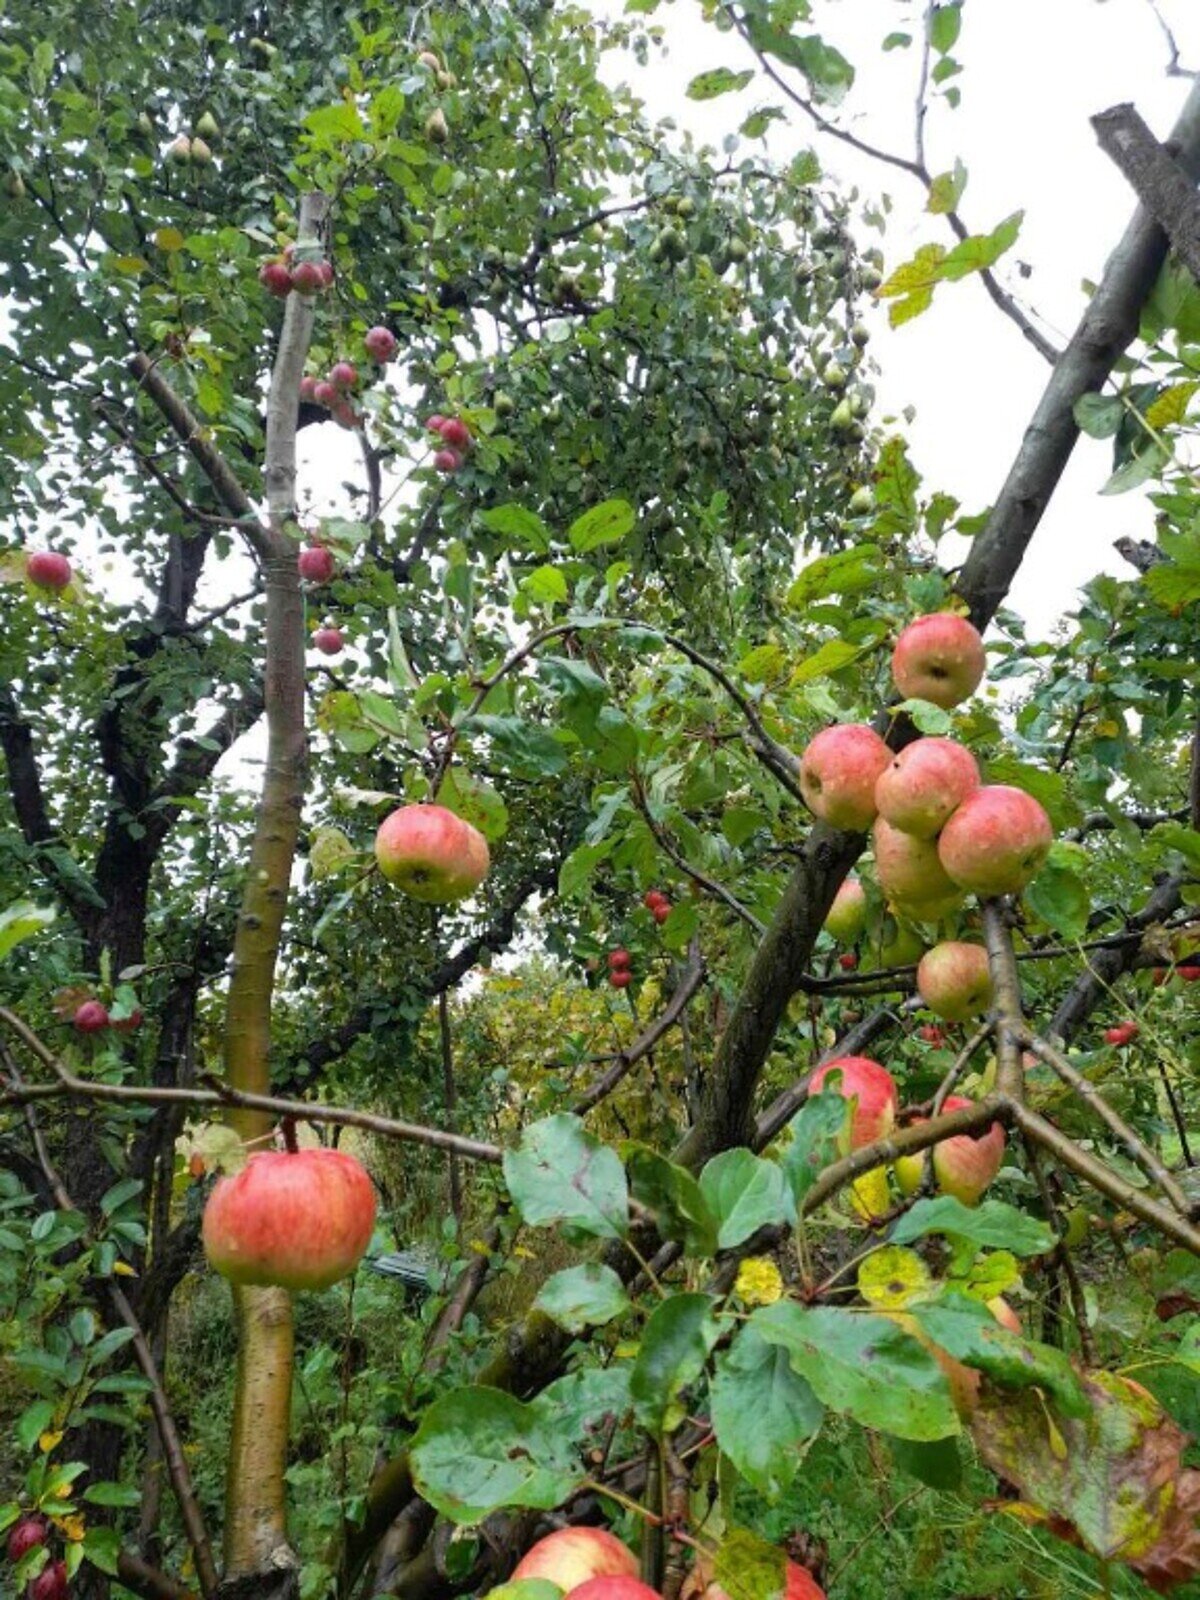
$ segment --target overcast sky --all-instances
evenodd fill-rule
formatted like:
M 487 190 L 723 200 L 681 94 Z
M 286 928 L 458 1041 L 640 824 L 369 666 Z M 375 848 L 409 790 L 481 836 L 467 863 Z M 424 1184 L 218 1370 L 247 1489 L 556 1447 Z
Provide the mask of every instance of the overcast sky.
M 1190 87 L 1184 77 L 1168 76 L 1169 52 L 1150 0 L 966 0 L 956 56 L 962 63 L 960 108 L 933 110 L 926 127 L 930 166 L 937 173 L 961 157 L 970 174 L 960 209 L 971 231 L 985 233 L 1018 208 L 1026 212 L 1022 233 L 998 275 L 1040 313 L 1057 344 L 1065 341 L 1085 306 L 1080 283 L 1097 279 L 1133 208 L 1130 191 L 1096 144 L 1088 117 L 1118 102 L 1132 101 L 1160 137 L 1167 133 Z M 895 331 L 877 314 L 871 352 L 881 369 L 878 387 L 885 411 L 915 406 L 917 418 L 905 431 L 927 486 L 948 490 L 974 511 L 994 501 L 1050 370 L 974 281 L 943 285 L 926 315 Z M 1109 469 L 1109 445 L 1083 439 L 1037 536 L 1010 602 L 1041 632 L 1054 624 L 1081 583 L 1102 566 L 1128 577 L 1132 571 L 1110 548 L 1122 533 L 1151 536 L 1149 508 L 1141 497 L 1097 498 Z M 666 31 L 667 50 L 642 71 L 623 52 L 606 55 L 606 74 L 628 79 L 658 115 L 672 115 L 699 139 L 715 143 L 757 105 L 782 101 L 774 86 L 760 77 L 741 93 L 700 104 L 685 98 L 690 78 L 716 66 L 754 65 L 739 40 L 703 23 L 696 0 L 669 0 L 652 19 Z M 911 24 L 918 7 L 892 0 L 814 0 L 814 26 L 852 60 L 859 75 L 841 114 L 849 127 L 874 144 L 911 155 L 916 51 L 881 51 L 884 35 Z M 954 243 L 941 220 L 923 213 L 925 195 L 913 181 L 815 133 L 796 109 L 771 128 L 764 148 L 780 162 L 800 145 L 815 145 L 826 171 L 873 198 L 886 190 L 896 206 L 881 244 L 890 270 L 924 242 Z M 1173 30 L 1185 68 L 1200 68 L 1200 0 L 1160 0 L 1159 12 Z M 596 15 L 621 16 L 625 0 L 588 0 Z

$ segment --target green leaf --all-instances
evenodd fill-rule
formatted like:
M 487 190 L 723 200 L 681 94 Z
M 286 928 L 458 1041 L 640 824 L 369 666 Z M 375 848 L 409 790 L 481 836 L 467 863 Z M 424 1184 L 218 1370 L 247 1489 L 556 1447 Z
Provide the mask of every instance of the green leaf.
M 933 1356 L 914 1337 L 885 1316 L 826 1307 L 805 1307 L 782 1301 L 754 1312 L 749 1322 L 769 1342 L 786 1348 L 794 1370 L 807 1380 L 818 1397 L 832 1409 L 869 1427 L 911 1439 L 939 1439 L 959 1432 L 959 1422 L 945 1377 Z
M 675 1294 L 658 1305 L 646 1324 L 638 1357 L 631 1376 L 630 1391 L 638 1423 L 655 1437 L 669 1430 L 678 1394 L 701 1374 L 721 1329 L 713 1314 L 714 1303 L 709 1295 L 698 1293 Z
M 787 1351 L 779 1346 L 768 1344 L 751 1325 L 741 1329 L 728 1352 L 719 1357 L 710 1392 L 711 1419 L 718 1445 L 746 1481 L 769 1500 L 778 1499 L 792 1484 L 802 1463 L 805 1449 L 820 1428 L 824 1409 L 807 1382 L 792 1369 Z
M 1054 1396 L 1068 1415 L 1081 1416 L 1087 1405 L 1068 1356 L 1053 1347 L 1029 1341 L 999 1324 L 981 1301 L 953 1292 L 940 1300 L 917 1303 L 911 1309 L 913 1316 L 932 1341 L 955 1359 L 981 1371 L 998 1383 L 1018 1387 L 1036 1385 Z
M 973 236 L 961 242 L 943 259 L 940 275 L 944 280 L 955 281 L 991 266 L 1017 241 L 1023 220 L 1023 210 L 1012 214 L 987 235 Z
M 1115 496 L 1126 493 L 1157 477 L 1170 458 L 1170 452 L 1166 447 L 1154 442 L 1130 457 L 1114 471 L 1098 493 L 1104 496 Z
M 333 105 L 314 109 L 304 119 L 304 127 L 321 141 L 329 143 L 356 142 L 365 139 L 367 131 L 356 107 L 352 100 L 342 100 Z
M 532 779 L 553 776 L 562 771 L 568 763 L 564 748 L 544 726 L 511 716 L 478 714 L 463 721 L 464 731 L 483 733 L 488 737 L 508 770 L 516 777 Z
M 960 35 L 962 16 L 961 0 L 952 0 L 952 3 L 935 6 L 929 18 L 929 37 L 933 50 L 943 56 L 952 49 Z
M 100 1200 L 100 1208 L 105 1217 L 110 1217 L 129 1200 L 141 1193 L 143 1186 L 142 1180 L 130 1178 L 123 1180 L 105 1193 Z
M 139 1487 L 115 1482 L 98 1482 L 88 1486 L 83 1493 L 83 1498 L 90 1503 L 105 1507 L 131 1507 L 140 1504 L 143 1494 Z
M 920 732 L 930 736 L 943 736 L 949 733 L 953 725 L 952 715 L 946 710 L 928 701 L 917 698 L 912 698 L 902 702 L 894 708 L 896 712 L 906 713 Z
M 611 1417 L 622 1418 L 630 1409 L 630 1385 L 631 1367 L 627 1364 L 614 1364 L 609 1366 L 581 1368 L 549 1384 L 532 1404 L 541 1415 L 546 1424 L 576 1443 L 584 1442 Z
M 1062 828 L 1074 819 L 1066 781 L 1060 773 L 1026 763 L 1010 756 L 999 756 L 987 762 L 987 783 L 1002 784 L 1020 788 L 1037 800 L 1047 812 L 1056 828 Z
M 663 1238 L 681 1242 L 689 1254 L 708 1258 L 717 1252 L 717 1225 L 698 1182 L 692 1173 L 646 1146 L 634 1146 L 626 1152 L 631 1191 L 635 1200 L 650 1211 Z
M 724 66 L 698 75 L 687 85 L 686 94 L 689 99 L 703 101 L 745 88 L 755 78 L 753 69 L 734 71 Z
M 1144 575 L 1142 580 L 1146 588 L 1156 602 L 1168 610 L 1176 613 L 1200 600 L 1200 567 L 1171 563 L 1154 564 Z
M 734 1149 L 720 1153 L 707 1163 L 700 1176 L 701 1192 L 718 1225 L 718 1245 L 721 1250 L 737 1247 L 762 1227 L 795 1221 L 795 1208 L 784 1173 L 775 1162 L 755 1155 L 747 1149 Z
M 1075 402 L 1073 409 L 1074 418 L 1082 432 L 1095 439 L 1111 437 L 1117 433 L 1125 417 L 1125 409 L 1120 397 L 1096 393 L 1086 393 Z
M 794 669 L 790 678 L 791 686 L 797 686 L 830 675 L 848 666 L 870 649 L 871 645 L 854 645 L 842 639 L 828 640 Z
M 113 1577 L 118 1576 L 118 1563 L 122 1540 L 118 1529 L 108 1526 L 89 1524 L 82 1542 L 84 1557 L 101 1571 Z
M 511 1581 L 489 1591 L 487 1600 L 562 1600 L 563 1591 L 560 1586 L 547 1580 L 538 1578 L 526 1578 Z
M 868 590 L 877 583 L 879 576 L 877 560 L 881 551 L 877 544 L 863 544 L 818 557 L 803 568 L 788 589 L 787 604 L 801 609 L 816 600 L 836 594 L 848 595 Z
M 816 35 L 796 36 L 761 14 L 751 13 L 746 16 L 747 29 L 751 42 L 756 49 L 776 57 L 787 65 L 798 69 L 807 79 L 814 98 L 821 103 L 838 104 L 854 81 L 854 69 L 846 58 Z
M 426 1411 L 409 1450 L 415 1488 L 436 1510 L 459 1524 L 477 1523 L 494 1512 L 513 1505 L 548 1510 L 563 1502 L 585 1476 L 566 1439 L 536 1410 L 504 1392 L 483 1386 L 458 1389 L 435 1401 Z
M 964 1238 L 982 1248 L 1003 1249 L 1022 1257 L 1044 1254 L 1053 1249 L 1057 1237 L 1046 1224 L 998 1200 L 986 1199 L 976 1207 L 968 1207 L 949 1195 L 919 1200 L 897 1223 L 891 1235 L 892 1243 L 904 1244 L 931 1234 L 939 1234 Z
M 957 158 L 954 167 L 951 171 L 936 176 L 931 182 L 926 210 L 932 214 L 948 214 L 956 210 L 964 193 L 968 177 L 967 167 Z
M 787 1592 L 787 1558 L 783 1550 L 769 1544 L 758 1535 L 737 1527 L 728 1527 L 724 1533 L 717 1551 L 714 1566 L 715 1579 L 730 1600 L 784 1600 Z
M 595 869 L 614 851 L 616 839 L 606 839 L 594 844 L 584 844 L 577 847 L 563 863 L 559 871 L 558 894 L 562 899 L 570 899 L 588 891 Z
M 589 1263 L 563 1270 L 551 1276 L 542 1286 L 533 1305 L 570 1332 L 578 1332 L 588 1326 L 604 1325 L 627 1311 L 630 1305 L 624 1286 L 615 1271 L 608 1265 Z
M 780 675 L 786 663 L 786 655 L 781 646 L 774 643 L 768 643 L 757 647 L 748 652 L 738 663 L 739 674 L 747 683 L 764 683 Z
M 504 1153 L 504 1176 L 513 1200 L 526 1223 L 536 1226 L 560 1223 L 584 1234 L 607 1238 L 624 1237 L 628 1231 L 628 1192 L 624 1169 L 616 1153 L 589 1134 L 578 1117 L 562 1112 L 525 1128 L 518 1148 Z
M 546 606 L 566 604 L 569 597 L 567 579 L 558 566 L 543 564 L 521 579 L 520 589 L 535 605 Z
M 797 1209 L 821 1173 L 838 1158 L 840 1141 L 847 1128 L 852 1109 L 849 1100 L 830 1090 L 810 1097 L 789 1124 L 790 1140 L 783 1149 L 780 1164 L 789 1184 Z
M 585 554 L 603 546 L 619 542 L 627 536 L 635 525 L 635 515 L 632 507 L 626 501 L 613 499 L 603 502 L 591 508 L 574 522 L 568 532 L 568 538 L 572 548 L 579 554 Z
M 962 1485 L 962 1462 L 957 1440 L 953 1438 L 923 1441 L 890 1438 L 888 1444 L 892 1458 L 898 1467 L 928 1486 L 942 1492 L 954 1492 Z
M 35 1401 L 22 1412 L 14 1427 L 14 1433 L 18 1444 L 22 1450 L 28 1452 L 33 1448 L 41 1434 L 48 1430 L 55 1414 L 54 1404 L 48 1399 L 40 1399 Z
M 516 504 L 508 504 L 479 512 L 479 522 L 489 531 L 505 537 L 514 547 L 529 549 L 538 555 L 550 549 L 551 540 L 549 531 L 542 519 L 534 512 Z
M 508 809 L 502 796 L 489 784 L 473 777 L 462 767 L 453 766 L 445 773 L 438 799 L 449 809 L 479 830 L 490 844 L 494 844 L 505 836 L 508 826 Z
M 57 913 L 53 907 L 39 907 L 28 901 L 18 901 L 8 906 L 0 915 L 0 960 L 18 945 L 54 923 Z
M 1084 880 L 1071 865 L 1056 855 L 1054 846 L 1046 862 L 1024 892 L 1026 904 L 1038 917 L 1066 939 L 1080 939 L 1086 933 L 1091 909 L 1090 897 Z

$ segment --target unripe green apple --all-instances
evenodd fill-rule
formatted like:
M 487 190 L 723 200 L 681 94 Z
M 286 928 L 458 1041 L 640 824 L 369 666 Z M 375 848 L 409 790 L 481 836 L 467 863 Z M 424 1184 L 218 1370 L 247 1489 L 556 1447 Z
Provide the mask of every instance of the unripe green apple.
M 865 928 L 867 911 L 865 892 L 859 879 L 852 876 L 846 878 L 838 889 L 824 923 L 825 930 L 839 943 L 851 944 L 859 937 Z
M 981 946 L 961 941 L 944 941 L 927 952 L 918 966 L 917 981 L 918 992 L 925 1005 L 945 1021 L 961 1022 L 985 1012 L 992 1001 L 993 987 L 986 949 Z

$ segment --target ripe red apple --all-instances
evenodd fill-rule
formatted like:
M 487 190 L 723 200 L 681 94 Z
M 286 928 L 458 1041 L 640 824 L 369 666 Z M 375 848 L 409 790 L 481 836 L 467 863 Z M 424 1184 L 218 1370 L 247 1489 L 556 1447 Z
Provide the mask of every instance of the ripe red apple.
M 312 295 L 327 285 L 321 263 L 305 259 L 291 268 L 291 285 L 299 294 Z
M 352 363 L 343 360 L 335 363 L 328 373 L 328 381 L 337 388 L 345 390 L 354 388 L 359 380 L 357 370 Z
M 610 970 L 609 981 L 611 986 L 618 989 L 623 989 L 629 987 L 632 981 L 632 971 L 626 967 L 619 967 Z
M 788 1560 L 786 1567 L 786 1576 L 783 1600 L 827 1600 L 824 1592 L 806 1569 Z M 708 1585 L 703 1594 L 702 1600 L 729 1600 L 727 1593 L 722 1587 L 714 1582 Z
M 427 417 L 424 424 L 427 430 L 435 432 L 439 432 L 445 420 L 444 416 L 439 413 L 433 413 Z
M 1139 1025 L 1133 1021 L 1127 1021 L 1104 1030 L 1104 1036 L 1105 1042 L 1112 1046 L 1123 1047 L 1135 1041 L 1140 1033 Z
M 1020 892 L 1032 879 L 1047 859 L 1053 840 L 1053 829 L 1045 810 L 1029 793 L 1006 784 L 980 787 L 962 803 L 946 824 L 938 840 L 938 855 L 947 875 L 962 888 L 984 897 Z
M 375 855 L 383 876 L 411 897 L 429 904 L 443 904 L 460 900 L 471 894 L 483 880 L 490 866 L 489 848 L 481 832 L 446 808 L 431 804 L 410 804 L 393 811 L 381 824 L 375 840 Z
M 301 548 L 298 557 L 299 576 L 310 583 L 323 584 L 329 582 L 334 575 L 335 561 L 332 551 L 322 544 Z
M 917 970 L 917 988 L 923 1003 L 945 1021 L 961 1022 L 985 1012 L 991 1003 L 993 988 L 986 950 L 981 946 L 961 941 L 946 941 L 935 946 L 922 957 Z
M 875 864 L 880 886 L 888 900 L 897 908 L 923 921 L 936 921 L 962 903 L 962 893 L 943 868 L 936 843 L 901 831 L 879 816 L 875 823 L 873 833 Z
M 979 769 L 973 756 L 963 745 L 949 738 L 926 737 L 917 740 L 895 755 L 877 781 L 874 797 L 879 814 L 894 827 L 922 838 L 934 838 L 957 807 L 980 786 Z
M 25 564 L 25 574 L 28 581 L 37 587 L 59 593 L 70 584 L 72 577 L 72 567 L 67 557 L 58 552 L 44 551 L 34 551 L 27 556 Z
M 845 952 L 838 956 L 838 964 L 841 969 L 845 971 L 852 971 L 856 969 L 858 965 L 858 956 L 853 952 Z
M 800 786 L 805 799 L 814 814 L 834 827 L 859 832 L 869 828 L 876 815 L 874 793 L 877 780 L 891 760 L 891 752 L 873 728 L 860 724 L 843 724 L 825 729 L 810 742 L 801 759 Z
M 94 999 L 82 1002 L 75 1011 L 73 1018 L 73 1025 L 78 1032 L 86 1034 L 98 1033 L 109 1026 L 109 1017 L 107 1009 L 103 1003 Z
M 653 906 L 651 913 L 656 924 L 661 925 L 669 918 L 672 908 L 669 901 L 664 898 Z
M 389 329 L 381 324 L 369 328 L 364 336 L 364 345 L 370 358 L 378 364 L 385 364 L 392 358 L 397 348 L 397 339 Z
M 318 385 L 318 380 L 313 375 L 306 375 L 301 378 L 299 386 L 299 396 L 302 401 L 316 402 L 316 392 Z
M 631 960 L 629 951 L 623 947 L 617 947 L 608 953 L 607 962 L 610 969 L 628 968 Z
M 845 879 L 839 887 L 824 922 L 824 929 L 839 943 L 851 943 L 861 935 L 866 925 L 867 907 L 865 891 L 858 877 L 850 876 Z
M 982 638 L 969 621 L 952 613 L 936 613 L 918 618 L 903 630 L 893 651 L 892 670 L 896 686 L 905 698 L 919 698 L 948 709 L 960 703 L 974 693 L 984 674 L 986 662 Z
M 854 1098 L 857 1102 L 853 1114 L 848 1144 L 850 1150 L 858 1149 L 884 1136 L 894 1124 L 898 1100 L 896 1086 L 889 1072 L 872 1058 L 848 1056 L 838 1058 L 818 1068 L 810 1080 L 809 1094 L 820 1093 L 828 1078 L 835 1072 L 841 1074 L 837 1092 L 847 1099 Z
M 331 408 L 332 417 L 338 425 L 349 431 L 353 430 L 360 425 L 361 417 L 347 401 L 343 399 L 334 404 Z
M 292 274 L 287 264 L 282 261 L 268 261 L 260 267 L 258 275 L 260 283 L 271 295 L 285 299 L 292 289 Z
M 28 1586 L 28 1600 L 67 1600 L 69 1592 L 69 1583 L 65 1561 L 59 1560 L 49 1563 Z
M 454 449 L 444 449 L 436 452 L 432 458 L 434 467 L 440 472 L 449 473 L 457 472 L 462 463 L 461 458 Z
M 317 403 L 331 409 L 339 400 L 338 392 L 332 383 L 327 380 L 320 380 L 314 384 L 312 399 Z
M 645 892 L 643 899 L 643 903 L 647 909 L 653 910 L 654 906 L 657 904 L 666 902 L 666 897 L 660 889 L 652 889 Z
M 48 1530 L 46 1524 L 41 1518 L 34 1516 L 25 1516 L 18 1520 L 9 1533 L 7 1544 L 8 1559 L 14 1564 L 22 1559 L 29 1551 L 45 1542 Z
M 602 1576 L 593 1578 L 566 1593 L 563 1600 L 661 1600 L 660 1594 L 637 1578 L 630 1576 Z
M 940 1192 L 954 1196 L 967 1206 L 976 1204 L 995 1178 L 1002 1165 L 1005 1145 L 1005 1133 L 1002 1125 L 996 1121 L 982 1136 L 958 1135 L 941 1141 L 932 1148 L 933 1168 Z M 974 1102 L 962 1096 L 948 1096 L 943 1103 L 944 1111 L 969 1108 Z
M 438 430 L 446 444 L 456 450 L 465 451 L 470 445 L 472 441 L 472 436 L 468 427 L 460 418 L 451 417 L 443 420 Z
M 323 1289 L 352 1273 L 370 1242 L 376 1214 L 375 1191 L 368 1175 L 357 1159 L 342 1151 L 320 1148 L 292 1152 L 264 1151 L 252 1155 L 240 1173 L 219 1179 L 205 1207 L 202 1230 L 205 1253 L 215 1271 L 238 1285 L 275 1285 L 292 1290 Z
M 339 655 L 344 646 L 344 637 L 340 629 L 332 626 L 323 626 L 315 631 L 312 637 L 312 643 L 317 650 L 329 656 Z
M 513 1581 L 538 1578 L 556 1584 L 567 1594 L 594 1578 L 634 1578 L 640 1570 L 638 1560 L 626 1546 L 606 1529 L 580 1526 L 560 1529 L 540 1540 L 527 1552 L 513 1572 Z
M 334 284 L 335 273 L 333 263 L 327 259 L 323 259 L 318 264 L 318 270 L 321 288 L 329 288 Z
M 1200 965 L 1192 964 L 1185 964 L 1176 967 L 1175 972 L 1178 977 L 1187 982 L 1192 982 L 1200 980 Z

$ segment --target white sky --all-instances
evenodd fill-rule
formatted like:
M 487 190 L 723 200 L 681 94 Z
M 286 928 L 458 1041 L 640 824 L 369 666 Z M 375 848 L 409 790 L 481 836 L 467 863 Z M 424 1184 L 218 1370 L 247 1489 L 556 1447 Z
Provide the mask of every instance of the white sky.
M 986 233 L 1016 209 L 1026 211 L 1021 237 L 997 270 L 1002 282 L 1038 311 L 1061 346 L 1085 306 L 1080 282 L 1098 278 L 1133 209 L 1133 194 L 1096 144 L 1088 117 L 1118 102 L 1132 101 L 1160 138 L 1167 134 L 1190 85 L 1166 73 L 1170 54 L 1148 0 L 966 0 L 962 32 L 954 53 L 965 69 L 955 81 L 963 96 L 959 110 L 934 109 L 926 127 L 930 167 L 937 173 L 961 157 L 971 175 L 960 209 L 972 232 Z M 896 331 L 876 314 L 870 353 L 881 369 L 877 385 L 884 412 L 915 406 L 916 420 L 904 430 L 927 486 L 952 492 L 973 512 L 994 501 L 1051 370 L 974 280 L 940 286 L 929 312 Z M 1047 631 L 1071 604 L 1075 589 L 1103 566 L 1128 578 L 1133 572 L 1110 548 L 1119 535 L 1151 536 L 1150 511 L 1142 497 L 1096 498 L 1110 468 L 1110 443 L 1084 439 L 1045 518 L 1009 602 L 1040 632 Z M 716 143 L 760 103 L 783 103 L 779 92 L 761 76 L 744 92 L 697 104 L 685 98 L 686 83 L 705 69 L 754 65 L 738 38 L 703 23 L 695 0 L 669 0 L 651 20 L 665 28 L 668 51 L 641 71 L 629 55 L 607 54 L 606 74 L 627 79 L 658 116 L 672 116 L 698 139 Z M 911 26 L 916 7 L 901 0 L 814 0 L 814 27 L 851 58 L 859 74 L 840 117 L 868 142 L 911 155 L 916 50 L 880 51 L 886 33 Z M 871 198 L 890 193 L 895 207 L 882 245 L 889 271 L 926 242 L 954 243 L 943 221 L 923 213 L 925 195 L 914 181 L 814 132 L 799 110 L 789 107 L 789 122 L 772 124 L 764 148 L 779 163 L 800 146 L 814 145 L 827 172 Z M 1160 12 L 1174 31 L 1184 66 L 1200 70 L 1200 0 L 1160 0 Z M 588 0 L 595 15 L 619 17 L 625 0 Z M 1016 275 L 1017 261 L 1033 268 L 1028 279 Z M 860 242 L 878 242 L 860 228 Z

